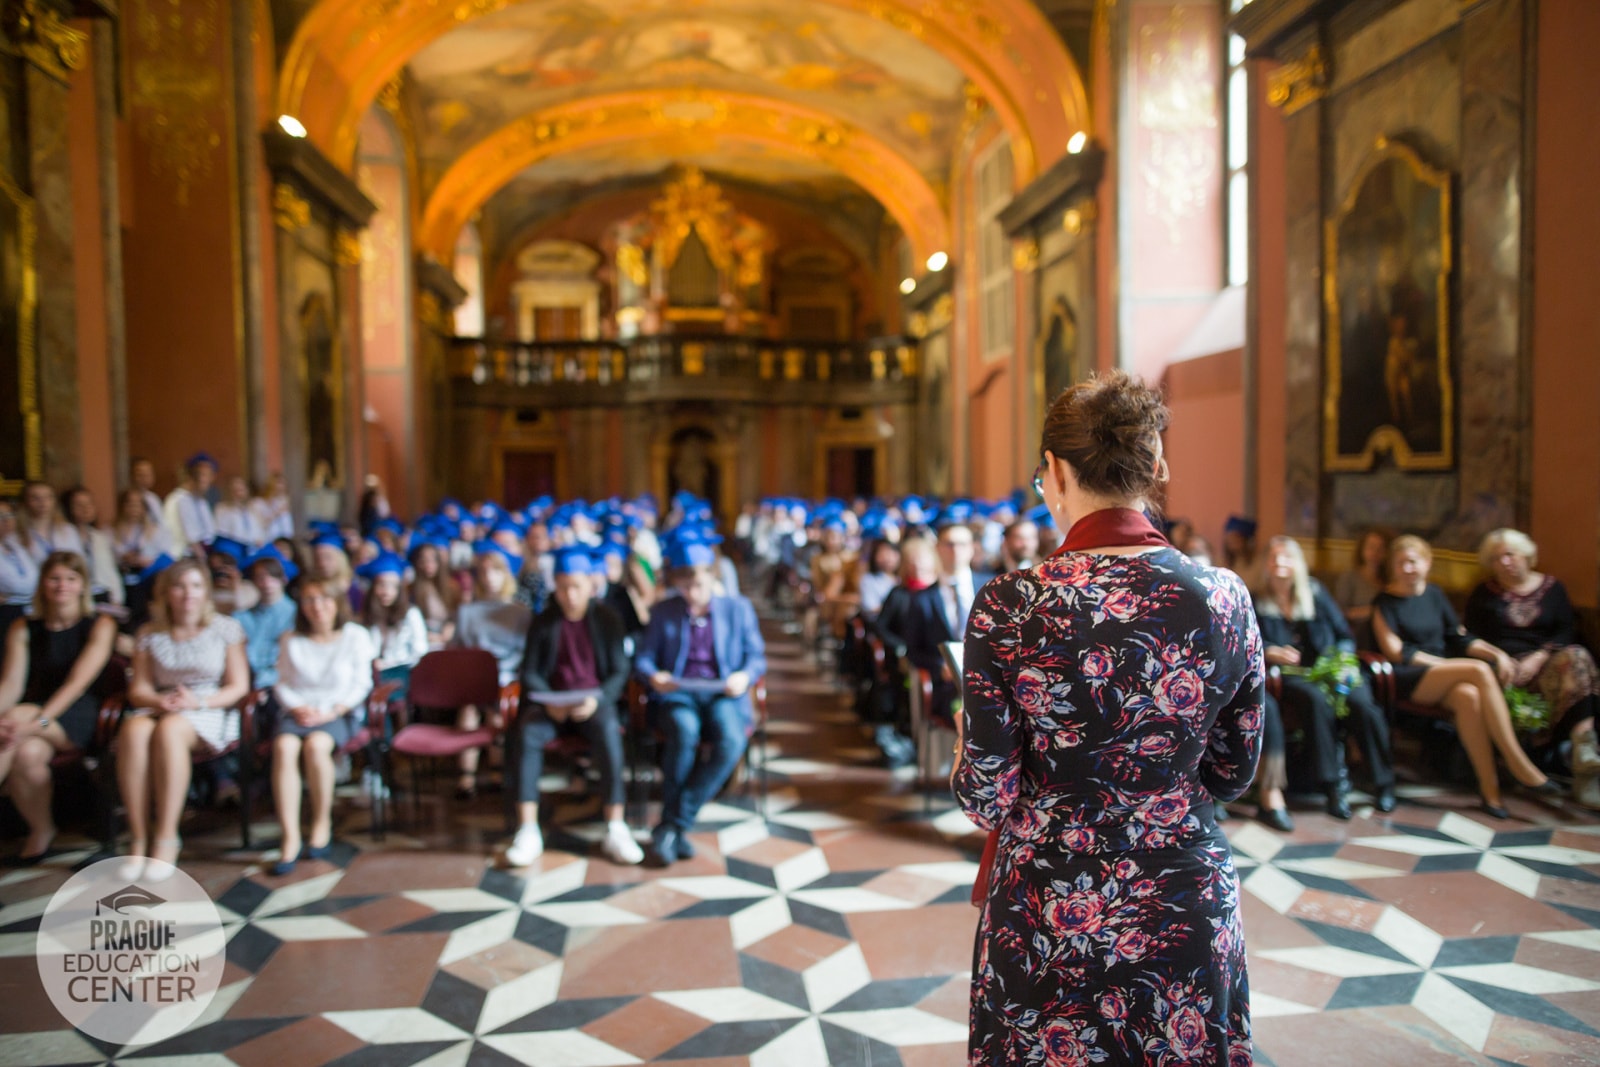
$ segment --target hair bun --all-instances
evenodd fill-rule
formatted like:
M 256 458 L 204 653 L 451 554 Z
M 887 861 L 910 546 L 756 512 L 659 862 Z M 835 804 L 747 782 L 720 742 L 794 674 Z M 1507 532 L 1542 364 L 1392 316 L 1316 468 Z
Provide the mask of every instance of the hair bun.
M 1121 370 L 1091 378 L 1065 391 L 1052 403 L 1046 417 L 1041 448 L 1069 463 L 1083 488 L 1098 495 L 1120 500 L 1156 497 L 1164 480 L 1158 470 L 1160 457 L 1159 437 L 1166 430 L 1170 413 L 1156 390 Z

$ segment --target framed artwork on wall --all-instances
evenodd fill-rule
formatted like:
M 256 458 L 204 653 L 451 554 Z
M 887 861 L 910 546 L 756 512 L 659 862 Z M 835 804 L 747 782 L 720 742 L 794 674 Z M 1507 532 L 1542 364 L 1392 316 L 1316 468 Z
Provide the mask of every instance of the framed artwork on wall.
M 1446 470 L 1455 464 L 1450 288 L 1452 254 L 1450 174 L 1426 163 L 1412 147 L 1381 137 L 1334 216 L 1325 222 L 1326 365 L 1324 383 L 1324 468 L 1331 471 L 1369 471 L 1380 454 L 1388 453 L 1400 470 Z
M 0 497 L 18 494 L 26 480 L 42 477 L 42 445 L 38 393 L 36 332 L 37 280 L 35 264 L 36 221 L 34 201 L 20 190 L 5 172 L 0 169 L 0 384 L 0 396 L 5 398 L 0 417 Z

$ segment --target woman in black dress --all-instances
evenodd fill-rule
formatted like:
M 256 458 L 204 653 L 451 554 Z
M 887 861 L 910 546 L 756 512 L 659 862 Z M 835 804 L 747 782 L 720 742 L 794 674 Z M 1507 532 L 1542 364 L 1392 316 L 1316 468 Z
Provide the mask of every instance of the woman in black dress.
M 1274 537 L 1267 545 L 1262 586 L 1254 601 L 1268 665 L 1293 668 L 1310 668 L 1322 657 L 1340 652 L 1354 653 L 1356 645 L 1344 615 L 1327 590 L 1309 575 L 1302 549 L 1292 537 Z M 1281 703 L 1300 713 L 1318 783 L 1326 793 L 1328 813 L 1338 819 L 1350 819 L 1352 814 L 1346 795 L 1348 780 L 1338 722 L 1332 702 L 1322 688 L 1303 677 L 1286 674 L 1281 679 Z M 1395 809 L 1394 776 L 1387 724 L 1377 702 L 1356 667 L 1347 692 L 1348 721 L 1372 776 L 1378 811 L 1389 812 Z
M 95 613 L 87 564 L 77 553 L 56 552 L 43 560 L 31 618 L 13 621 L 6 638 L 5 673 L 0 679 L 0 784 L 9 785 L 9 794 L 31 830 L 20 859 L 25 863 L 42 859 L 56 833 L 51 812 L 52 781 L 50 764 L 56 753 L 88 747 L 96 730 L 100 700 L 96 686 L 112 652 L 117 630 L 114 620 Z
M 1168 418 L 1158 394 L 1121 371 L 1065 391 L 1048 412 L 1043 437 L 1043 495 L 1068 536 L 1063 550 L 1032 569 L 996 577 L 976 597 L 966 634 L 963 730 L 953 784 L 958 801 L 978 826 L 1001 829 L 977 934 L 968 1054 L 970 1067 L 1004 1065 L 1193 1063 L 1242 1067 L 1252 1062 L 1247 978 L 1237 879 L 1228 843 L 1214 822 L 1212 796 L 1234 799 L 1250 784 L 1257 759 L 1263 688 L 1262 647 L 1248 592 L 1236 574 L 1196 564 L 1168 545 L 1142 513 L 1167 478 L 1160 437 Z
M 1499 820 L 1510 816 L 1502 804 L 1495 759 L 1497 749 L 1515 778 L 1541 796 L 1561 792 L 1529 759 L 1520 746 L 1512 724 L 1503 688 L 1515 677 L 1516 663 L 1507 653 L 1464 629 L 1443 591 L 1427 582 L 1432 560 L 1431 549 L 1421 537 L 1403 536 L 1391 543 L 1388 567 L 1389 584 L 1374 602 L 1373 630 L 1382 654 L 1395 665 L 1394 672 L 1398 699 L 1448 708 L 1476 775 L 1484 812 Z
M 1600 807 L 1600 751 L 1596 751 L 1594 721 L 1600 703 L 1600 678 L 1592 655 L 1580 642 L 1578 621 L 1562 581 L 1537 571 L 1537 547 L 1525 533 L 1503 528 L 1484 537 L 1478 556 L 1491 577 L 1476 587 L 1467 600 L 1465 616 L 1468 629 L 1508 653 L 1517 664 L 1512 684 L 1534 690 L 1549 703 L 1554 719 L 1543 735 L 1546 750 L 1557 760 L 1560 740 L 1572 739 L 1571 767 L 1574 778 L 1574 799 L 1585 806 Z

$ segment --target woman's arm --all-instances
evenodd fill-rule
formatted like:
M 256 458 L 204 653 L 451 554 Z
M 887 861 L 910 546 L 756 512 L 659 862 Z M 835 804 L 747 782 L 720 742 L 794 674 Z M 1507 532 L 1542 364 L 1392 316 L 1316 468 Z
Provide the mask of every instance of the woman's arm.
M 215 708 L 230 708 L 245 698 L 250 693 L 250 670 L 243 640 L 227 645 L 224 671 L 218 690 L 204 698 L 206 705 Z
M 98 679 L 104 670 L 112 652 L 117 631 L 116 623 L 108 617 L 102 616 L 95 621 L 87 644 L 76 660 L 63 685 L 41 705 L 41 715 L 55 719 L 88 690 Z
M 1012 699 L 1013 680 L 1003 661 L 1005 650 L 1017 651 L 1017 637 L 1007 622 L 1008 614 L 998 598 L 997 583 L 992 583 L 976 596 L 964 645 L 964 694 L 952 788 L 967 817 L 985 831 L 1002 824 L 1019 794 L 1024 731 L 1021 713 Z
M 6 653 L 3 661 L 5 665 L 4 673 L 0 675 L 0 712 L 7 711 L 20 701 L 25 689 L 29 660 L 29 641 L 27 623 L 25 619 L 17 619 L 10 626 L 5 636 Z
M 402 624 L 405 637 L 403 644 L 405 666 L 414 666 L 429 650 L 429 641 L 426 623 L 420 610 L 413 606 L 408 611 Z
M 275 687 L 275 694 L 281 708 L 286 712 L 305 706 L 306 699 L 301 690 L 305 683 L 301 676 L 292 652 L 293 642 L 298 638 L 293 630 L 285 632 L 280 639 L 277 668 L 279 681 Z
M 333 707 L 322 709 L 333 713 L 335 718 L 359 708 L 373 687 L 372 669 L 376 652 L 366 631 L 358 626 L 347 624 L 341 643 L 340 655 L 335 662 L 336 691 L 330 702 Z
M 163 697 L 154 684 L 149 652 L 145 642 L 139 640 L 132 661 L 132 679 L 129 686 L 127 698 L 130 707 L 140 709 L 156 709 L 165 710 Z
M 1223 801 L 1235 800 L 1245 792 L 1254 778 L 1260 755 L 1265 693 L 1265 664 L 1262 641 L 1254 613 L 1242 607 L 1231 625 L 1244 637 L 1244 672 L 1232 697 L 1220 710 L 1208 736 L 1207 747 L 1199 766 L 1200 780 L 1213 797 Z M 1220 625 L 1225 620 L 1215 619 L 1213 625 Z

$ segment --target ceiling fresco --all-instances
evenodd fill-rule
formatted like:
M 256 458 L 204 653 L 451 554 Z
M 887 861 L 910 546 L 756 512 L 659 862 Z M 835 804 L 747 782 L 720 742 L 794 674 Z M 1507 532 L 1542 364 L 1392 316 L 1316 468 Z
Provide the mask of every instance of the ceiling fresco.
M 423 112 L 422 154 L 434 172 L 475 144 L 522 115 L 580 98 L 642 88 L 693 86 L 705 90 L 753 93 L 843 115 L 896 150 L 937 183 L 944 179 L 965 109 L 965 77 L 951 62 L 913 36 L 869 16 L 834 7 L 801 5 L 792 0 L 555 0 L 549 3 L 514 5 L 454 29 L 419 52 L 409 64 Z

